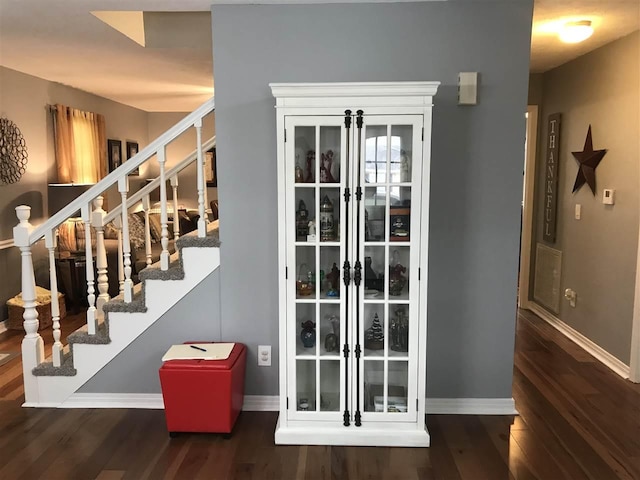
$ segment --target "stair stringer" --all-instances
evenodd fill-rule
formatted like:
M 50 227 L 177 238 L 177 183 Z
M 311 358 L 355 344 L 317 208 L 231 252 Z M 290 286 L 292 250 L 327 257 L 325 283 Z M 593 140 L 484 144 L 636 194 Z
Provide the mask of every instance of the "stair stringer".
M 22 407 L 62 407 L 66 400 L 146 330 L 165 314 L 168 310 L 200 283 L 220 265 L 220 247 L 186 247 L 181 249 L 181 253 L 184 270 L 184 278 L 179 280 L 145 279 L 145 312 L 109 312 L 109 328 L 110 344 L 93 344 L 73 343 L 73 360 L 77 374 L 73 376 L 34 376 L 38 386 L 38 402 L 25 402 Z

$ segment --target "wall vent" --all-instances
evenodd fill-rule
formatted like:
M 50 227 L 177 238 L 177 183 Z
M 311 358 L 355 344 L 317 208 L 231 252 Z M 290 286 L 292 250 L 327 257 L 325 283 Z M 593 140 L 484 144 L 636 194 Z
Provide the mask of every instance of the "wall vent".
M 537 242 L 536 251 L 534 286 L 534 300 L 543 306 L 555 313 L 559 313 L 561 268 L 562 252 Z

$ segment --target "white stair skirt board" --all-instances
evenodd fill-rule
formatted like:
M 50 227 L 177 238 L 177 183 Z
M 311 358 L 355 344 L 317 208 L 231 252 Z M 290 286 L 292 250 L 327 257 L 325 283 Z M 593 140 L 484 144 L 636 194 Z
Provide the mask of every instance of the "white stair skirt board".
M 630 375 L 630 367 L 589 339 L 538 305 L 532 302 L 530 305 L 530 310 L 547 322 L 584 350 L 624 379 L 628 379 Z
M 399 447 L 430 447 L 430 437 L 427 430 L 418 429 L 414 423 L 405 425 L 379 422 L 366 424 L 364 421 L 361 427 L 344 427 L 340 425 L 334 426 L 328 425 L 322 422 L 316 422 L 318 426 L 309 426 L 308 422 L 298 427 L 292 426 L 291 421 L 288 427 L 280 426 L 280 419 L 278 419 L 275 432 L 275 443 L 282 445 L 321 445 Z
M 109 328 L 111 343 L 103 345 L 83 344 L 76 343 L 73 348 L 74 364 L 78 374 L 74 376 L 36 376 L 38 384 L 38 403 L 23 403 L 24 407 L 49 407 L 58 406 L 64 402 L 85 383 L 110 361 L 220 265 L 220 248 L 183 248 L 181 253 L 185 272 L 184 280 L 145 280 L 146 298 L 154 300 L 146 304 L 147 312 L 109 312 Z

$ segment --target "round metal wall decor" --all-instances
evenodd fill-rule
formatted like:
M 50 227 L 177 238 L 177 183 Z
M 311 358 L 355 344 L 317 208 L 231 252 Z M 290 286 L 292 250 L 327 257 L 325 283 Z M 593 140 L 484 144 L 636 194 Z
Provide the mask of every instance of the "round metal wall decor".
M 26 166 L 28 158 L 26 142 L 20 130 L 15 123 L 5 117 L 0 117 L 0 184 L 10 184 L 18 182 L 26 170 Z

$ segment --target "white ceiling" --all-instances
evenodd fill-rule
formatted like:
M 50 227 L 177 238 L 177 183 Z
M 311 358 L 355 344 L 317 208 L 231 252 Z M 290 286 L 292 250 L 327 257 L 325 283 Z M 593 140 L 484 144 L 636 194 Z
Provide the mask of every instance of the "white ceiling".
M 47 2 L 40 0 L 0 0 L 0 65 L 48 80 L 58 82 L 148 111 L 191 111 L 213 94 L 213 81 L 209 13 L 212 0 L 94 0 Z M 640 0 L 535 0 L 531 61 L 531 72 L 546 71 L 636 30 L 640 29 Z M 208 18 L 201 24 L 203 42 L 180 48 L 161 46 L 144 47 L 100 20 L 90 11 L 200 12 Z M 593 21 L 596 33 L 585 42 L 575 45 L 562 44 L 550 30 L 554 21 L 585 18 Z M 177 42 L 159 42 L 157 36 L 154 45 L 173 45 Z
M 530 67 L 531 72 L 538 73 L 552 69 L 597 48 L 640 29 L 640 0 L 535 0 L 534 11 Z M 594 31 L 593 36 L 580 44 L 565 44 L 559 41 L 557 35 L 557 30 L 565 21 L 591 20 Z

